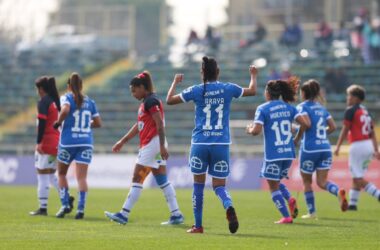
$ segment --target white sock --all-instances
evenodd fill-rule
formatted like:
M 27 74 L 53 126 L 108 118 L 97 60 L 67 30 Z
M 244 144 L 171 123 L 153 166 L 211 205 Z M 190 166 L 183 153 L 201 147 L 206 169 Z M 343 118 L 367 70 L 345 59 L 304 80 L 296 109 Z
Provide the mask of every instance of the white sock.
M 165 196 L 171 215 L 177 216 L 181 215 L 177 201 L 176 197 L 176 193 L 174 188 L 170 182 L 166 182 L 166 183 L 160 186 Z
M 350 198 L 349 203 L 349 205 L 353 205 L 355 206 L 357 205 L 360 193 L 360 191 L 354 189 L 350 189 L 349 194 Z
M 58 193 L 59 191 L 58 180 L 55 174 L 49 174 L 49 178 L 51 186 L 53 186 L 57 191 Z
M 130 212 L 134 205 L 136 203 L 140 196 L 143 188 L 142 184 L 138 183 L 132 183 L 132 185 L 129 192 L 126 200 L 121 211 L 120 211 L 123 216 L 128 217 Z
M 37 189 L 38 193 L 38 197 L 39 203 L 40 208 L 47 208 L 49 191 L 49 175 L 47 174 L 37 174 L 38 185 Z
M 368 183 L 365 187 L 365 191 L 374 197 L 378 199 L 379 199 L 380 195 L 380 190 L 378 189 L 377 188 L 374 184 L 370 183 Z

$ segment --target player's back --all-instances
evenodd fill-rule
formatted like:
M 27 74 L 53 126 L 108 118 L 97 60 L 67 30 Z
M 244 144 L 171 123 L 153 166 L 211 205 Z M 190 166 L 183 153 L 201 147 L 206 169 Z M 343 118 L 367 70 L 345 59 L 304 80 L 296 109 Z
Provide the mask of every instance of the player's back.
M 298 113 L 295 107 L 281 100 L 276 100 L 267 102 L 259 106 L 257 109 L 255 117 L 255 122 L 263 125 L 264 132 L 265 154 L 265 160 L 268 161 L 287 160 L 295 158 L 295 150 L 292 133 L 292 123 Z
M 61 105 L 70 104 L 70 110 L 63 124 L 62 129 L 61 136 L 60 145 L 65 147 L 76 146 L 87 146 L 92 147 L 93 141 L 92 131 L 91 126 L 91 122 L 93 118 L 99 115 L 96 108 L 95 102 L 88 97 L 89 96 L 84 96 L 83 104 L 79 110 L 77 107 L 74 97 L 72 93 L 68 93 L 61 98 Z
M 347 108 L 345 112 L 344 124 L 350 128 L 348 138 L 351 143 L 357 141 L 368 140 L 372 131 L 373 127 L 373 122 L 371 117 L 368 111 L 365 106 L 360 104 L 356 104 Z
M 243 89 L 237 85 L 231 83 L 213 82 L 211 83 L 196 85 L 184 91 L 181 98 L 186 102 L 192 100 L 195 104 L 195 127 L 193 131 L 192 142 L 194 144 L 230 144 L 229 123 L 230 107 L 232 99 L 241 97 L 243 93 Z
M 304 151 L 309 152 L 326 151 L 330 151 L 331 149 L 330 143 L 327 137 L 327 132 L 328 120 L 332 118 L 327 109 L 318 102 L 309 101 L 305 101 L 297 106 L 298 110 L 301 114 L 307 114 L 309 118 L 311 123 L 311 127 L 305 131 L 303 138 L 301 147 Z

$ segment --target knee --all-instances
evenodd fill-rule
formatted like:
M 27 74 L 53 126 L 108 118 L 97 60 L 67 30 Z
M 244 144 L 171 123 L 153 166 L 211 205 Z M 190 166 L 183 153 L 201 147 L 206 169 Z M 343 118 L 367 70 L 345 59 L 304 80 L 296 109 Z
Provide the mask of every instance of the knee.
M 324 189 L 326 185 L 326 181 L 324 180 L 317 180 L 317 184 L 320 188 Z
M 167 175 L 159 174 L 155 175 L 154 177 L 158 186 L 161 186 L 167 183 L 168 182 Z

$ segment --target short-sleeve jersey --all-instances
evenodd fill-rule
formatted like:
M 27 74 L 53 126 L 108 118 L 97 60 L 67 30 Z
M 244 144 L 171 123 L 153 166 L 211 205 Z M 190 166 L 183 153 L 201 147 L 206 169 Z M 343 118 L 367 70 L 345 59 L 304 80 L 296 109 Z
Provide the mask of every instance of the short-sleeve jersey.
M 263 126 L 264 142 L 264 156 L 266 161 L 290 160 L 295 158 L 295 149 L 292 132 L 292 122 L 300 115 L 295 107 L 281 100 L 276 100 L 267 102 L 257 107 L 255 115 L 254 122 Z
M 77 108 L 74 97 L 72 93 L 68 93 L 61 97 L 61 106 L 70 105 L 70 110 L 62 126 L 61 137 L 60 142 L 60 146 L 65 147 L 77 147 L 81 146 L 86 147 L 93 147 L 93 135 L 91 126 L 91 122 L 93 118 L 99 116 L 95 102 L 85 95 L 82 106 L 78 110 Z
M 140 142 L 140 148 L 148 144 L 154 137 L 158 135 L 158 131 L 154 120 L 152 115 L 160 111 L 161 117 L 164 122 L 164 110 L 162 102 L 157 96 L 156 94 L 151 94 L 143 100 L 143 101 L 140 105 L 138 112 L 138 126 Z
M 357 141 L 365 140 L 369 139 L 373 129 L 374 124 L 370 115 L 364 105 L 357 104 L 347 108 L 345 112 L 344 119 L 344 123 L 349 129 L 348 139 L 350 143 Z
M 195 105 L 195 127 L 192 133 L 192 144 L 196 144 L 213 145 L 213 144 L 226 145 L 231 144 L 229 125 L 230 106 L 233 98 L 240 98 L 243 94 L 243 88 L 235 84 L 218 82 L 212 82 L 204 84 L 195 85 L 184 90 L 180 95 L 183 102 L 188 102 L 193 101 Z
M 332 118 L 327 109 L 318 102 L 309 101 L 305 101 L 297 106 L 297 110 L 303 115 L 308 115 L 311 122 L 311 127 L 305 131 L 302 141 L 301 148 L 303 150 L 306 152 L 316 152 L 331 151 L 331 146 L 329 140 L 327 136 L 327 128 L 328 124 L 327 121 Z
M 38 119 L 46 120 L 46 124 L 41 143 L 42 151 L 46 153 L 46 154 L 57 155 L 57 150 L 59 139 L 60 134 L 58 130 L 54 129 L 53 126 L 54 122 L 58 119 L 58 111 L 57 107 L 55 103 L 51 97 L 47 95 L 43 96 L 38 103 Z

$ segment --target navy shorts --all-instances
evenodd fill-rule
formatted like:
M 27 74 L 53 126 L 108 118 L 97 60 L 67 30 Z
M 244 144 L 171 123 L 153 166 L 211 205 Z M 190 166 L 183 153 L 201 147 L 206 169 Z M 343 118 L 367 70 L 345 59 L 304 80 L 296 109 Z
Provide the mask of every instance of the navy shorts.
M 306 152 L 302 150 L 300 150 L 300 168 L 301 172 L 308 174 L 312 174 L 317 170 L 328 170 L 331 168 L 332 160 L 332 155 L 331 151 L 315 152 Z

